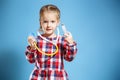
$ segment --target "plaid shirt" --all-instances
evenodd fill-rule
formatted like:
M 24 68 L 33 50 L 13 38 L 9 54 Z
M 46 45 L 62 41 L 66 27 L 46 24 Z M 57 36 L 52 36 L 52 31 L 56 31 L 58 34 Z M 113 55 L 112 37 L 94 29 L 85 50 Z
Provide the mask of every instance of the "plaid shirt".
M 35 67 L 31 74 L 30 79 L 31 80 L 68 80 L 68 76 L 65 70 L 64 71 L 64 66 L 63 61 L 64 59 L 68 61 L 72 61 L 74 58 L 76 54 L 77 50 L 76 44 L 74 41 L 74 44 L 70 44 L 66 41 L 64 37 L 59 36 L 59 38 L 57 42 L 57 45 L 59 49 L 58 50 L 57 54 L 55 54 L 55 55 L 51 57 L 43 54 L 39 52 L 36 50 L 32 50 L 30 46 L 27 46 L 26 52 L 25 52 L 27 60 L 31 63 L 35 63 Z M 56 47 L 51 43 L 44 40 L 38 36 L 36 40 L 37 40 L 37 46 L 43 51 L 47 53 L 51 53 L 55 51 L 56 49 Z M 46 38 L 50 40 L 52 41 L 57 39 L 55 38 Z

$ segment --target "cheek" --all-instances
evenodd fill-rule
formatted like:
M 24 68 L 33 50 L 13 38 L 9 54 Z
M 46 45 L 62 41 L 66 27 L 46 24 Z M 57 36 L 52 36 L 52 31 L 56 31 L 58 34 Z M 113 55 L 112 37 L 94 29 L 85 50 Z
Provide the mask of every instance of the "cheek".
M 40 23 L 41 28 L 42 27 L 46 27 L 46 24 L 42 23 Z
M 46 27 L 46 25 L 45 24 L 40 25 L 43 26 L 41 27 L 45 29 Z
M 52 28 L 56 29 L 57 27 L 57 25 L 53 25 L 55 26 Z
M 56 27 L 60 26 L 59 25 L 59 23 L 56 23 Z

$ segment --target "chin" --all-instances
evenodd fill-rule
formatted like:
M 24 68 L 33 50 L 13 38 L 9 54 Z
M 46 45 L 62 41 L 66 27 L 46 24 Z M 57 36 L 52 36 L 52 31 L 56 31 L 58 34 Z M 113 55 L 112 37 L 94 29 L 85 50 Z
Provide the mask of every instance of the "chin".
M 50 31 L 47 31 L 46 34 L 52 34 L 54 32 Z

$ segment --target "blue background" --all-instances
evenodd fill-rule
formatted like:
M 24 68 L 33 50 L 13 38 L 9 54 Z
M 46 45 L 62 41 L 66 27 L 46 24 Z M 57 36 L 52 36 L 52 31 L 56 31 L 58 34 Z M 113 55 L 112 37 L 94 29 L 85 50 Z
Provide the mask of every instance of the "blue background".
M 57 5 L 61 11 L 61 22 L 65 24 L 67 28 L 72 34 L 74 38 L 78 45 L 78 51 L 75 59 L 71 62 L 66 62 L 65 60 L 65 68 L 69 75 L 70 80 L 120 80 L 120 0 L 67 0 L 0 0 L 0 80 L 28 80 L 30 74 L 34 66 L 34 65 L 28 63 L 25 57 L 24 53 L 27 45 L 28 45 L 27 41 L 27 37 L 30 32 L 36 32 L 36 31 L 39 27 L 39 11 L 42 6 L 49 3 Z M 61 27 L 59 27 L 61 32 L 62 36 L 62 32 Z

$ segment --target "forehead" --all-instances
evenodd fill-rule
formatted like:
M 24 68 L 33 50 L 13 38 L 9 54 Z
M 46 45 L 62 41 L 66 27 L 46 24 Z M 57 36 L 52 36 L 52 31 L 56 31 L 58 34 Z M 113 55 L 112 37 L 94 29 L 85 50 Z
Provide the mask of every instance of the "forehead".
M 43 14 L 41 15 L 41 19 L 57 19 L 58 17 L 58 16 L 57 12 L 53 11 L 47 11 L 43 12 Z

